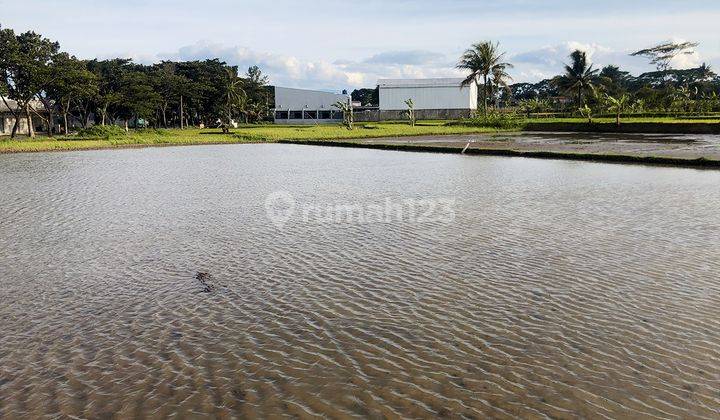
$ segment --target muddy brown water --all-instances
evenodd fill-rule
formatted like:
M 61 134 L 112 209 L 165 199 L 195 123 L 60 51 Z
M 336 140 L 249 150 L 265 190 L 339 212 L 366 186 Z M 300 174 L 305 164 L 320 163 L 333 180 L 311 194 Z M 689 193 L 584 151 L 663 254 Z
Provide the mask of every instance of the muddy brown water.
M 236 418 L 298 417 L 515 418 L 718 418 L 720 406 L 720 172 L 517 158 L 479 157 L 288 145 L 235 145 L 8 155 L 0 158 L 0 418 L 217 417 Z M 391 221 L 323 218 L 302 208 L 327 209 L 338 205 L 377 206 L 413 200 L 447 203 L 455 203 L 426 217 L 393 213 Z M 293 199 L 280 223 L 268 218 L 266 200 L 277 196 Z

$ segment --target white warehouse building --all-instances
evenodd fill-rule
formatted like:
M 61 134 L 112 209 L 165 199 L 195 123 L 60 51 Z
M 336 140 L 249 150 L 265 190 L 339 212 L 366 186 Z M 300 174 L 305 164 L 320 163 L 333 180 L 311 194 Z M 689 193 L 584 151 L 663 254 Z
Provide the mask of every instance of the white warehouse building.
M 335 123 L 342 121 L 343 116 L 341 111 L 333 105 L 339 101 L 345 103 L 349 101 L 349 96 L 345 94 L 338 94 L 320 91 L 279 87 L 272 87 L 274 99 L 273 112 L 274 122 L 278 124 L 298 124 Z
M 473 84 L 462 86 L 463 78 L 435 78 L 433 79 L 382 79 L 378 80 L 379 96 L 379 109 L 380 119 L 391 119 L 402 118 L 402 112 L 408 109 L 405 100 L 412 99 L 417 118 L 421 119 L 436 118 L 455 118 L 468 117 L 473 111 L 477 110 L 477 101 L 478 95 L 477 86 Z

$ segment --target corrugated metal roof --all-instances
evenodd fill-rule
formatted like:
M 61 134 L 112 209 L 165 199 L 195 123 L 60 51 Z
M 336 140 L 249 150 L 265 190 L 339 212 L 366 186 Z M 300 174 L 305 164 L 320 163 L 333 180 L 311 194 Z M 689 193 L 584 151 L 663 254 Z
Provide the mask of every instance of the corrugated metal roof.
M 378 86 L 382 88 L 397 88 L 404 87 L 402 88 L 413 87 L 460 87 L 464 78 L 429 78 L 425 79 L 378 79 Z
M 0 112 L 8 112 L 10 111 L 6 105 L 5 104 L 5 100 L 13 109 L 17 109 L 17 105 L 16 101 L 7 98 L 6 97 L 4 102 L 1 96 L 0 98 Z
M 0 112 L 6 113 L 11 110 L 6 106 L 5 101 L 11 107 L 15 110 L 18 110 L 18 106 L 16 101 L 11 99 L 7 98 L 3 101 L 2 96 L 0 96 Z M 30 106 L 37 112 L 44 112 L 43 104 L 38 100 L 30 100 Z

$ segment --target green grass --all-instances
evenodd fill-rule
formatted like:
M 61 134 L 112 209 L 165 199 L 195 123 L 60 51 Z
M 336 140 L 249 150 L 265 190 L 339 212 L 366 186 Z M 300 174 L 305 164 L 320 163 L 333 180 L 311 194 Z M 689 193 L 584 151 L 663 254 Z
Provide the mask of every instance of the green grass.
M 248 140 L 228 135 L 200 135 L 198 130 L 191 130 L 183 131 L 177 130 L 177 132 L 171 131 L 167 134 L 148 133 L 142 132 L 126 134 L 104 138 L 59 137 L 51 138 L 40 136 L 34 139 L 0 140 L 0 153 L 79 150 L 113 148 L 169 145 L 238 143 L 247 142 Z
M 72 150 L 172 145 L 211 144 L 226 144 L 260 142 L 272 142 L 282 140 L 337 140 L 428 135 L 450 135 L 497 132 L 495 128 L 458 124 L 448 124 L 448 121 L 421 121 L 414 128 L 405 122 L 396 121 L 390 122 L 357 124 L 355 130 L 348 130 L 339 125 L 286 126 L 282 125 L 247 125 L 234 129 L 228 134 L 222 134 L 219 129 L 155 130 L 151 129 L 132 131 L 127 134 L 117 130 L 95 129 L 72 136 L 51 138 L 40 136 L 34 139 L 23 139 L 9 140 L 9 137 L 0 137 L 0 153 Z M 720 123 L 720 119 L 677 119 L 669 117 L 660 118 L 632 118 L 622 119 L 622 123 L 674 124 L 679 123 Z M 544 119 L 520 120 L 520 127 L 525 123 L 584 123 L 588 120 L 581 118 L 549 118 Z M 598 118 L 593 121 L 599 123 L 614 123 L 614 118 Z
M 280 140 L 316 140 L 355 139 L 385 137 L 479 133 L 497 131 L 489 128 L 476 127 L 446 126 L 444 121 L 421 122 L 414 127 L 396 122 L 358 124 L 353 131 L 338 125 L 287 126 L 277 125 L 250 125 L 231 130 L 230 134 L 222 134 L 219 129 L 155 130 L 139 130 L 128 133 L 114 134 L 103 131 L 91 131 L 73 136 L 58 136 L 51 138 L 40 136 L 34 139 L 20 139 L 12 140 L 0 138 L 0 153 L 51 151 L 150 146 L 205 144 L 225 144 L 259 142 L 272 142 Z

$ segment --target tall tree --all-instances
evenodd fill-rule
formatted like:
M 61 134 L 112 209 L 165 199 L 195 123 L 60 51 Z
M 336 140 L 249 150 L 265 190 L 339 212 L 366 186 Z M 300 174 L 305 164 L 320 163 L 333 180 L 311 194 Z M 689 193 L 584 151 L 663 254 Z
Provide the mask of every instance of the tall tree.
M 14 122 L 11 135 L 11 139 L 15 137 L 21 116 L 20 115 L 20 108 L 12 105 L 8 100 L 11 94 L 15 93 L 13 87 L 14 80 L 17 76 L 17 63 L 19 51 L 19 47 L 16 36 L 13 30 L 8 28 L 4 30 L 0 25 L 0 96 L 4 104 L 13 116 Z
M 160 117 L 163 127 L 168 128 L 168 110 L 177 106 L 180 126 L 184 125 L 182 119 L 183 109 L 183 95 L 187 88 L 189 81 L 185 76 L 177 74 L 176 63 L 166 61 L 154 66 L 151 75 L 154 88 L 160 96 L 159 109 Z
M 267 114 L 269 107 L 269 94 L 266 86 L 269 80 L 268 76 L 264 75 L 258 66 L 249 67 L 243 84 L 243 88 L 247 96 L 246 106 L 243 111 L 246 122 L 256 122 Z
M 52 68 L 55 75 L 53 80 L 46 89 L 52 105 L 58 109 L 63 118 L 63 131 L 66 135 L 69 131 L 69 116 L 74 105 L 81 109 L 88 109 L 88 103 L 98 94 L 98 81 L 96 75 L 87 70 L 86 63 L 66 53 L 61 53 L 54 62 Z M 87 118 L 87 112 L 80 111 L 80 118 Z M 81 121 L 84 127 L 88 121 Z
M 513 68 L 513 65 L 509 63 L 501 63 L 494 66 L 491 70 L 492 77 L 491 80 L 491 92 L 495 102 L 495 108 L 499 107 L 499 102 L 504 92 L 508 96 L 512 94 L 512 93 L 509 87 L 509 82 L 513 80 L 507 71 L 508 68 Z
M 186 88 L 183 96 L 186 113 L 194 124 L 202 123 L 208 126 L 224 116 L 223 106 L 227 81 L 227 64 L 217 59 L 210 60 L 183 62 L 177 63 L 177 73 L 186 77 L 190 82 Z
M 226 67 L 226 74 L 224 90 L 223 115 L 221 119 L 223 131 L 227 132 L 232 123 L 234 116 L 244 112 L 247 98 L 247 94 L 243 88 L 243 81 L 238 75 L 238 69 L 234 66 Z
M 585 52 L 580 50 L 575 50 L 570 54 L 571 64 L 565 66 L 565 74 L 559 77 L 557 81 L 559 86 L 567 92 L 574 92 L 576 95 L 576 104 L 581 107 L 584 104 L 583 99 L 583 93 L 587 91 L 594 92 L 594 84 L 598 71 L 594 69 L 588 60 Z
M 693 55 L 695 51 L 694 49 L 700 44 L 696 42 L 681 42 L 677 43 L 673 42 L 665 42 L 655 46 L 632 53 L 631 56 L 642 56 L 647 58 L 650 60 L 650 64 L 655 65 L 658 71 L 665 73 L 671 68 L 672 60 L 679 55 Z
M 3 85 L 8 97 L 17 103 L 17 108 L 13 113 L 15 121 L 11 137 L 16 135 L 20 117 L 19 112 L 24 112 L 28 125 L 28 137 L 34 137 L 32 100 L 44 90 L 51 81 L 50 66 L 59 50 L 59 44 L 31 31 L 17 35 L 10 29 L 0 29 L 0 80 Z
M 128 127 L 128 121 L 134 121 L 136 126 L 139 119 L 150 121 L 162 99 L 161 95 L 155 91 L 153 86 L 151 76 L 141 68 L 136 68 L 123 73 L 119 90 L 120 98 L 119 102 L 115 105 L 114 110 L 117 115 L 124 120 L 126 131 Z
M 711 66 L 710 66 L 703 62 L 700 67 L 697 68 L 696 82 L 704 82 L 710 80 L 718 75 L 712 70 Z
M 351 96 L 352 100 L 359 102 L 364 106 L 379 106 L 379 88 L 375 87 L 377 88 L 372 89 L 366 88 L 356 89 L 352 91 Z
M 457 66 L 457 68 L 469 71 L 470 73 L 462 83 L 462 86 L 467 86 L 473 83 L 480 88 L 480 80 L 482 80 L 483 112 L 487 116 L 488 102 L 488 79 L 494 67 L 499 66 L 510 67 L 509 63 L 503 63 L 505 53 L 499 51 L 499 43 L 494 43 L 489 40 L 473 44 L 473 45 L 463 53 Z
M 98 93 L 95 99 L 95 107 L 97 112 L 101 117 L 101 126 L 113 120 L 110 115 L 113 106 L 119 105 L 122 99 L 122 95 L 120 91 L 123 83 L 124 74 L 129 71 L 130 59 L 119 59 L 103 60 L 104 61 L 93 60 L 88 62 L 88 69 L 94 73 L 99 81 L 98 88 Z
M 604 91 L 608 94 L 614 96 L 626 91 L 630 76 L 629 72 L 623 71 L 617 66 L 613 65 L 609 65 L 602 68 L 598 76 L 598 80 Z

